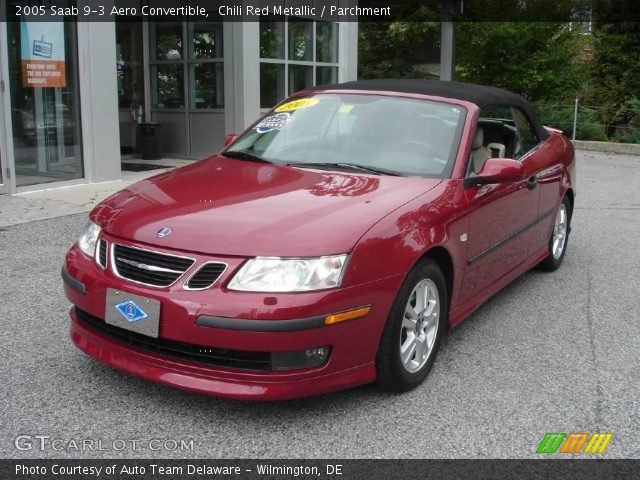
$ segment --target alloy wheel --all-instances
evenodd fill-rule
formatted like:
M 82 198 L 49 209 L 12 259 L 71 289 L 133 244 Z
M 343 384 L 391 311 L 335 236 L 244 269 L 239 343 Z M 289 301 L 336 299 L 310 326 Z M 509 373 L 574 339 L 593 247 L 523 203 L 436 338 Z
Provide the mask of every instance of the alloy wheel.
M 567 235 L 567 227 L 568 221 L 567 210 L 565 204 L 561 203 L 556 216 L 553 233 L 552 242 L 552 254 L 554 259 L 559 259 L 564 251 Z
M 414 373 L 420 370 L 426 363 L 433 349 L 438 329 L 440 313 L 439 296 L 436 284 L 430 279 L 424 279 L 416 284 L 410 296 L 405 308 L 400 334 L 400 358 L 403 366 L 409 373 Z

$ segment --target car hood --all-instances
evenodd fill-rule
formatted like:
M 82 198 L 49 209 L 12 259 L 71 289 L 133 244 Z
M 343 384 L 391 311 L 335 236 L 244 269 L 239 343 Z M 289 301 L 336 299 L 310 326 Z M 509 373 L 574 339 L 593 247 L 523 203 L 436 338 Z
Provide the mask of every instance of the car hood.
M 109 234 L 150 245 L 216 255 L 265 256 L 315 256 L 349 252 L 364 233 L 383 217 L 407 202 L 435 187 L 442 180 L 357 174 L 258 163 L 215 156 L 136 183 L 108 198 L 94 209 L 90 217 Z M 171 234 L 159 239 L 156 234 L 162 227 L 171 227 Z

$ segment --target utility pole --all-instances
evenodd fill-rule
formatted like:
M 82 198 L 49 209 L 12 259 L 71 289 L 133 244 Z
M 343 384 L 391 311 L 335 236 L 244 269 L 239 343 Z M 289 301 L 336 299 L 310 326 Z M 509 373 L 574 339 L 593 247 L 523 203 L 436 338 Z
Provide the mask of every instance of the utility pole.
M 441 24 L 440 60 L 440 80 L 455 80 L 455 33 L 453 17 L 457 0 L 444 0 Z

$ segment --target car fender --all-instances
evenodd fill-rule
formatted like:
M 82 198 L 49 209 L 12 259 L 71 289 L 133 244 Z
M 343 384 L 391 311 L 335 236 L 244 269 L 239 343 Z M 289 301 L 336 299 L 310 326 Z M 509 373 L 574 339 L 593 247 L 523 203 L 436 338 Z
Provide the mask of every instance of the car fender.
M 398 288 L 410 270 L 435 248 L 444 249 L 451 259 L 453 271 L 444 274 L 450 275 L 451 285 L 450 304 L 453 305 L 462 275 L 467 251 L 466 236 L 469 220 L 467 215 L 459 207 L 464 204 L 461 180 L 446 180 L 433 189 L 409 202 L 385 217 L 371 228 L 358 242 L 351 255 L 345 280 L 346 285 L 355 285 L 396 275 L 399 279 Z

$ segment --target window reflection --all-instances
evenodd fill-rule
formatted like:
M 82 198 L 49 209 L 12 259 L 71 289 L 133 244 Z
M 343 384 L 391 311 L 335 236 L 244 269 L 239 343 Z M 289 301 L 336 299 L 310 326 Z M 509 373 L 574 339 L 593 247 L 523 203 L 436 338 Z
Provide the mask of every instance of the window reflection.
M 224 105 L 224 87 L 223 64 L 217 63 L 199 63 L 192 65 L 192 71 L 193 85 L 191 89 L 192 97 L 191 108 L 222 108 Z
M 326 66 L 316 67 L 316 84 L 318 85 L 333 84 L 338 82 L 338 67 Z
M 260 68 L 260 108 L 270 108 L 278 103 L 282 99 L 284 98 L 284 65 L 280 64 L 266 63 L 261 63 Z
M 222 23 L 190 23 L 191 28 L 192 50 L 192 58 L 197 59 L 210 59 L 223 57 L 223 27 Z
M 151 70 L 152 74 L 152 83 L 155 83 L 153 90 L 154 94 L 154 107 L 161 108 L 184 108 L 184 85 L 183 68 L 182 64 L 161 64 L 152 66 Z
M 298 19 L 300 20 L 289 20 L 289 36 L 288 40 L 289 44 L 289 53 L 288 57 L 290 60 L 307 61 L 313 61 L 313 43 L 312 38 L 313 26 L 313 22 L 308 20 Z
M 151 83 L 152 105 L 153 109 L 191 109 L 224 108 L 223 22 L 159 22 L 154 26 L 150 24 L 150 51 L 156 53 L 156 58 L 150 62 L 151 70 Z M 182 42 L 183 34 L 187 35 L 188 50 Z M 185 87 L 187 91 L 185 100 Z
M 264 21 L 260 21 L 260 58 L 280 59 L 284 59 L 284 22 Z
M 317 22 L 316 27 L 316 62 L 333 63 L 337 63 L 338 59 L 338 24 L 331 22 Z
M 152 38 L 155 43 L 155 49 L 151 51 L 155 53 L 154 60 L 178 60 L 183 58 L 182 26 L 182 22 L 159 22 L 155 23 L 150 23 L 150 30 L 152 34 Z
M 286 23 L 260 19 L 260 108 L 271 108 L 288 95 L 315 85 L 338 83 L 338 49 L 339 31 L 338 24 L 333 22 L 315 22 L 306 18 L 292 17 Z M 286 45 L 286 60 L 284 53 Z
M 304 89 L 313 85 L 313 67 L 304 65 L 289 65 L 289 94 Z

